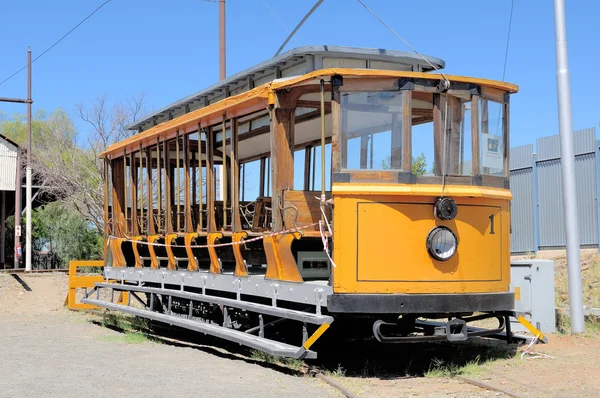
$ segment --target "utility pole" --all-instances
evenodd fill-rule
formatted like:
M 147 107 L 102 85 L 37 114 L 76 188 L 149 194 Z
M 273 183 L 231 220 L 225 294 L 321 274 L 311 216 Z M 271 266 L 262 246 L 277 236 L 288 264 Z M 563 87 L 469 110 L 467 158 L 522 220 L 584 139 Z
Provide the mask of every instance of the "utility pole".
M 30 160 L 31 150 L 31 106 L 32 102 L 31 95 L 31 51 L 28 47 L 28 78 L 27 99 L 0 97 L 0 102 L 23 103 L 28 105 L 27 116 L 28 139 L 27 146 L 27 208 L 27 214 L 26 249 L 27 253 L 26 264 L 26 271 L 31 271 L 31 164 Z M 21 248 L 20 244 L 21 230 L 21 204 L 22 200 L 21 195 L 22 186 L 21 167 L 21 154 L 19 150 L 17 153 L 17 167 L 15 179 L 15 233 L 14 240 L 15 244 L 14 251 L 14 269 L 19 268 L 19 257 L 21 257 Z
M 26 198 L 27 202 L 26 213 L 26 264 L 25 271 L 32 271 L 32 230 L 31 232 L 32 224 L 31 216 L 32 218 L 32 179 L 31 156 L 32 148 L 31 144 L 32 134 L 32 116 L 31 107 L 32 103 L 31 96 L 31 51 L 29 47 L 28 52 L 28 71 L 27 94 L 27 128 L 28 132 L 27 143 L 27 155 L 26 178 Z
M 573 140 L 570 83 L 566 34 L 565 9 L 564 0 L 554 0 L 556 47 L 557 92 L 559 117 L 559 127 L 561 146 L 561 154 L 563 193 L 566 232 L 567 250 L 568 284 L 571 330 L 574 335 L 584 332 L 584 323 L 580 253 L 580 241 L 578 225 L 578 214 L 577 210 Z

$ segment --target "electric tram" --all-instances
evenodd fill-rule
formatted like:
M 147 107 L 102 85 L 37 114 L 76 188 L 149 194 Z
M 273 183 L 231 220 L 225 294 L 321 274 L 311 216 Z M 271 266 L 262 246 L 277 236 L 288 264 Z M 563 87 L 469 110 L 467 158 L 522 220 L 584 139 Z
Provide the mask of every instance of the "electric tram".
M 387 50 L 318 46 L 296 49 L 235 75 L 163 109 L 130 126 L 138 133 L 104 151 L 106 246 L 105 283 L 98 283 L 83 302 L 216 336 L 273 354 L 287 357 L 314 358 L 313 344 L 334 323 L 366 328 L 365 335 L 383 343 L 440 340 L 455 341 L 504 331 L 514 307 L 514 295 L 509 290 L 510 267 L 509 246 L 510 221 L 509 148 L 510 95 L 518 91 L 515 85 L 499 81 L 431 73 L 446 66 L 440 59 Z M 130 303 L 117 303 L 99 293 L 104 290 L 128 291 Z M 491 330 L 471 327 L 469 321 L 496 318 L 499 326 Z M 413 159 L 423 151 L 430 160 L 424 173 L 413 170 Z M 279 333 L 281 326 L 298 332 Z

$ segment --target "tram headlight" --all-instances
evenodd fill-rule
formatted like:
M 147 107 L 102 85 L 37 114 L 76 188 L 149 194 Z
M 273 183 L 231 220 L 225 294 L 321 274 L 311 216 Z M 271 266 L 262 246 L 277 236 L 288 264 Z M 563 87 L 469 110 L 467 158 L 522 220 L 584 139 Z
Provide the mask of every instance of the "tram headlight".
M 434 214 L 438 219 L 446 221 L 451 220 L 455 218 L 458 212 L 458 207 L 456 203 L 453 199 L 446 197 L 441 197 L 436 200 L 434 207 Z
M 447 227 L 440 226 L 433 229 L 428 235 L 426 241 L 426 246 L 429 253 L 434 259 L 441 261 L 445 261 L 451 258 L 456 252 L 458 243 L 455 234 Z

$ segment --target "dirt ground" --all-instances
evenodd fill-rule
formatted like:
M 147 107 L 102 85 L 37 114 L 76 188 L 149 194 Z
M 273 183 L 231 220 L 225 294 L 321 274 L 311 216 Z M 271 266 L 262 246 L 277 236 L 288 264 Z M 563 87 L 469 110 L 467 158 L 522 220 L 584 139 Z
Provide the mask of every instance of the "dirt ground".
M 343 345 L 325 351 L 320 361 L 293 367 L 272 364 L 253 357 L 245 350 L 208 340 L 178 343 L 168 339 L 154 340 L 103 327 L 100 316 L 72 312 L 62 308 L 67 289 L 67 276 L 62 274 L 22 275 L 0 274 L 0 397 L 41 396 L 109 396 L 127 394 L 161 397 L 166 396 L 281 396 L 342 397 L 340 393 L 316 378 L 306 376 L 315 370 L 323 371 L 361 397 L 494 397 L 507 395 L 468 384 L 455 375 L 459 374 L 499 388 L 515 396 L 534 397 L 600 396 L 600 337 L 593 333 L 585 336 L 549 335 L 550 344 L 534 346 L 534 351 L 547 354 L 553 357 L 522 359 L 520 353 L 524 348 L 487 340 L 463 345 L 434 344 L 405 346 L 357 345 Z
M 71 312 L 62 308 L 67 290 L 67 277 L 63 275 L 21 275 L 16 278 L 6 274 L 0 274 L 0 397 L 52 396 L 69 397 L 139 396 L 150 397 L 226 396 L 265 397 L 293 396 L 340 397 L 340 393 L 316 378 L 293 376 L 284 371 L 267 367 L 256 361 L 217 350 L 204 350 L 185 345 L 159 343 L 115 331 L 95 324 L 93 318 L 84 314 Z

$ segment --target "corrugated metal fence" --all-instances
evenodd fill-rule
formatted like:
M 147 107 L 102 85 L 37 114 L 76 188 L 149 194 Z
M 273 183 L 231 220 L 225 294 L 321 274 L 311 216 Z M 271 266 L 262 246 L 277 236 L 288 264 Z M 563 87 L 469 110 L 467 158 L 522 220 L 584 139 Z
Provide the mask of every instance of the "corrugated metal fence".
M 566 244 L 563 207 L 560 144 L 559 135 L 537 138 L 536 147 L 538 151 L 535 155 L 533 145 L 511 148 L 510 176 L 513 199 L 511 207 L 512 220 L 511 253 L 527 253 L 546 249 L 563 248 Z M 598 179 L 600 175 L 600 141 L 596 140 L 596 128 L 574 131 L 574 140 L 577 196 L 580 237 L 582 247 L 598 247 L 599 240 L 598 201 L 600 186 Z

